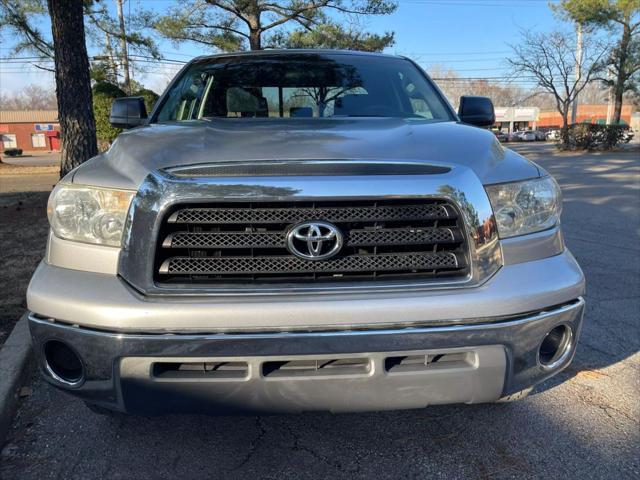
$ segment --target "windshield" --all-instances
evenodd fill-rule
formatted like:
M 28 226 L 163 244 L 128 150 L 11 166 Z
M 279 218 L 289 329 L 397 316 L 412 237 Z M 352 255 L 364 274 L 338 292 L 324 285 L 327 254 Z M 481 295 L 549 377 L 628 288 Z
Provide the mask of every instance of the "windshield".
M 211 118 L 311 118 L 336 117 L 393 117 L 427 119 L 437 121 L 453 119 L 444 101 L 424 75 L 410 61 L 391 57 L 331 54 L 285 54 L 263 55 L 256 56 L 223 57 L 196 61 L 171 87 L 155 117 L 155 122 L 184 121 Z

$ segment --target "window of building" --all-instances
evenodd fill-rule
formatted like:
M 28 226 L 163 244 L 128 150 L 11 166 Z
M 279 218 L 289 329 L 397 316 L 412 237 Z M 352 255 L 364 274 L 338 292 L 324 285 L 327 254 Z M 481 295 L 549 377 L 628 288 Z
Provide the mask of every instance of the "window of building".
M 4 149 L 15 148 L 17 148 L 16 134 L 2 134 L 2 140 Z
M 46 147 L 46 139 L 45 134 L 41 133 L 34 133 L 36 134 L 31 134 L 32 147 L 36 148 L 42 148 Z

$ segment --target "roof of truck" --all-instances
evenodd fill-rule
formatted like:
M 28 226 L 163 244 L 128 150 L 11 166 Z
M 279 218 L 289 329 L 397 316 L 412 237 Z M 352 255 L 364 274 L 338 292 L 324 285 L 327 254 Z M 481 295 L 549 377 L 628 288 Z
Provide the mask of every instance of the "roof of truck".
M 247 51 L 198 56 L 193 61 L 208 59 L 212 59 L 230 57 L 243 57 L 284 55 L 299 54 L 334 55 L 367 56 L 393 58 L 404 58 L 396 55 L 374 52 L 368 52 L 352 50 L 324 49 L 265 49 L 261 50 Z

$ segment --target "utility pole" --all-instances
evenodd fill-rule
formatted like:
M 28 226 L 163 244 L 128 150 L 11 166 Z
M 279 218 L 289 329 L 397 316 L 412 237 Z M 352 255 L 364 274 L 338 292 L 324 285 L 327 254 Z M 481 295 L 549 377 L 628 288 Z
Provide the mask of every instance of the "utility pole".
M 123 0 L 115 0 L 117 6 L 117 10 L 119 22 L 120 36 L 121 44 L 122 64 L 124 72 L 124 78 L 125 88 L 129 96 L 131 93 L 131 81 L 130 77 L 128 53 L 127 45 L 126 32 L 123 11 Z
M 108 70 L 107 80 L 113 84 L 117 84 L 117 65 L 114 59 L 114 54 L 111 43 L 111 35 L 107 32 L 105 32 L 105 47 L 107 54 L 107 72 Z
M 583 27 L 581 23 L 577 23 L 576 26 L 576 54 L 575 79 L 577 85 L 581 77 L 581 72 L 583 49 Z M 571 115 L 571 123 L 573 124 L 577 122 L 578 99 L 578 95 L 576 95 L 573 100 Z
M 611 125 L 613 121 L 614 112 L 615 108 L 614 79 L 615 75 L 610 67 L 608 70 L 608 78 L 610 82 L 608 88 L 607 97 L 608 101 L 607 110 L 606 124 Z

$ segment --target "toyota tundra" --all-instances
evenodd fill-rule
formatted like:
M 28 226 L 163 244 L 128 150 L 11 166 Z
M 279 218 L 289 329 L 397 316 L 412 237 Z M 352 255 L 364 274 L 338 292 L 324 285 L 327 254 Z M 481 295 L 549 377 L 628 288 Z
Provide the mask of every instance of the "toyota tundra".
M 53 385 L 83 399 L 94 411 L 142 414 L 251 412 L 354 411 L 419 408 L 434 404 L 508 401 L 522 397 L 535 385 L 558 373 L 572 361 L 581 327 L 585 284 L 582 271 L 564 244 L 560 223 L 562 197 L 557 183 L 543 168 L 502 146 L 488 128 L 496 119 L 489 98 L 462 96 L 457 113 L 429 77 L 410 59 L 380 54 L 314 50 L 281 50 L 199 57 L 184 66 L 148 115 L 139 96 L 115 100 L 109 121 L 124 130 L 107 150 L 69 173 L 55 186 L 48 203 L 50 230 L 46 252 L 28 287 L 29 324 L 35 352 L 44 378 Z

